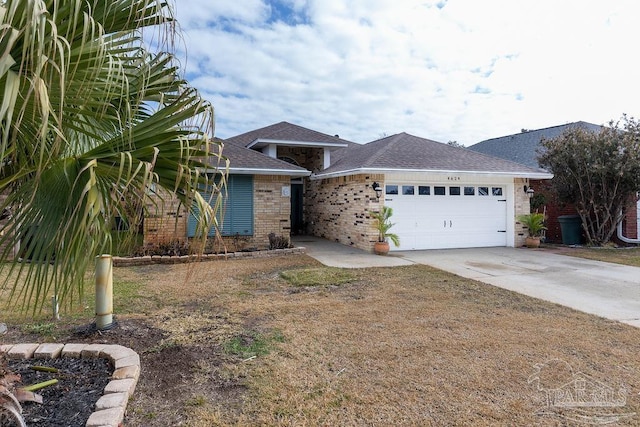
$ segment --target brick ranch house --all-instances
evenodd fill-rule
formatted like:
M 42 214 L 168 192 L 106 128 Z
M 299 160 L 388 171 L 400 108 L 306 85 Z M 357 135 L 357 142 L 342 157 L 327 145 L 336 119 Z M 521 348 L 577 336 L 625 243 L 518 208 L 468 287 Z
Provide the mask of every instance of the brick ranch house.
M 302 234 L 312 235 L 371 251 L 377 238 L 370 212 L 379 210 L 383 204 L 394 208 L 392 231 L 399 235 L 401 244 L 396 250 L 504 246 L 522 246 L 526 232 L 516 220 L 516 216 L 529 212 L 529 198 L 525 190 L 532 180 L 546 180 L 552 177 L 549 173 L 514 162 L 403 133 L 361 145 L 286 122 L 282 122 L 224 140 L 223 154 L 230 159 L 228 195 L 221 233 L 231 250 L 268 247 L 270 233 L 287 237 Z M 158 243 L 173 239 L 186 240 L 193 236 L 194 228 L 189 214 L 166 197 L 160 210 L 144 219 L 145 243 Z M 373 189 L 374 184 L 382 189 L 380 198 Z
M 601 132 L 601 126 L 582 121 L 535 130 L 530 130 L 515 134 L 483 141 L 467 148 L 471 150 L 519 163 L 532 168 L 539 168 L 537 157 L 541 140 L 559 137 L 567 130 L 577 127 L 592 132 Z M 537 194 L 543 197 L 544 202 L 540 212 L 546 206 L 547 224 L 546 241 L 557 243 L 562 243 L 561 230 L 558 217 L 564 215 L 577 215 L 574 206 L 560 204 L 555 197 L 548 180 L 531 180 L 531 186 Z M 627 239 L 639 239 L 638 228 L 640 220 L 640 199 L 634 204 L 628 207 L 624 214 L 620 240 Z

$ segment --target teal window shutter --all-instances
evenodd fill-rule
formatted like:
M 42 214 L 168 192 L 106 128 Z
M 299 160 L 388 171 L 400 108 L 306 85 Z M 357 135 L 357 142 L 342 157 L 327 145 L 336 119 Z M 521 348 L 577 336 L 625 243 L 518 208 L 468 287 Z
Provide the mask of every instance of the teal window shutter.
M 197 225 L 197 219 L 196 219 L 200 212 L 198 208 L 194 202 L 193 213 L 189 213 L 187 224 L 187 237 L 191 238 L 195 237 L 196 233 Z M 202 192 L 201 193 L 205 200 L 209 200 L 210 194 Z M 213 235 L 215 231 L 210 231 L 209 236 Z
M 226 201 L 226 209 L 224 209 L 224 218 L 222 222 L 221 234 L 229 236 L 236 235 L 245 236 L 249 236 L 253 235 L 253 176 L 249 175 L 230 175 L 227 188 L 228 193 L 228 197 Z
M 249 236 L 253 235 L 253 176 L 249 175 L 230 175 L 228 178 L 226 192 L 226 198 L 223 202 L 223 206 L 222 210 L 218 212 L 218 220 L 221 225 L 220 233 L 224 236 L 232 236 L 236 235 L 245 236 Z M 190 214 L 188 219 L 187 228 L 187 233 L 188 237 L 194 237 L 197 225 L 196 216 Z M 210 237 L 215 235 L 215 230 L 211 229 L 209 233 Z M 209 195 L 203 193 L 203 197 L 208 201 Z M 224 218 L 219 217 L 224 213 Z

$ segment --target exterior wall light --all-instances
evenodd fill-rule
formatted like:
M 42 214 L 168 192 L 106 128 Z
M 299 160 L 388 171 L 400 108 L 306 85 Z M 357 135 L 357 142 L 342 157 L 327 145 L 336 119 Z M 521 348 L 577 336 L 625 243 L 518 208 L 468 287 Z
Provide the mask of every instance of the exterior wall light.
M 381 197 L 382 193 L 382 188 L 379 183 L 373 181 L 372 188 L 375 192 L 377 200 L 378 199 Z
M 533 196 L 535 192 L 534 192 L 533 188 L 529 187 L 526 184 L 524 187 L 524 191 L 527 195 L 530 200 Z

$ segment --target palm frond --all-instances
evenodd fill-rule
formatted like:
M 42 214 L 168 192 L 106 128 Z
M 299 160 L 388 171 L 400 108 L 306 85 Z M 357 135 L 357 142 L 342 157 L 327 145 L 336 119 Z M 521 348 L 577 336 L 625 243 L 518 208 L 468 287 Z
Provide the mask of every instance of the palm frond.
M 1 260 L 10 259 L 12 248 L 21 245 L 21 258 L 31 261 L 3 264 L 13 282 L 12 300 L 37 311 L 53 291 L 61 302 L 71 302 L 81 293 L 84 274 L 96 255 L 111 251 L 109 228 L 113 217 L 131 215 L 122 203 L 143 207 L 146 195 L 155 184 L 175 194 L 185 206 L 200 206 L 202 227 L 210 227 L 215 216 L 197 190 L 211 184 L 203 171 L 221 159 L 221 146 L 211 142 L 214 108 L 181 78 L 171 52 L 151 52 L 142 36 L 143 30 L 174 32 L 173 14 L 166 2 L 154 0 L 78 1 L 8 0 L 0 3 L 0 143 L 0 193 L 6 195 L 0 209 L 11 209 L 14 217 L 0 229 Z

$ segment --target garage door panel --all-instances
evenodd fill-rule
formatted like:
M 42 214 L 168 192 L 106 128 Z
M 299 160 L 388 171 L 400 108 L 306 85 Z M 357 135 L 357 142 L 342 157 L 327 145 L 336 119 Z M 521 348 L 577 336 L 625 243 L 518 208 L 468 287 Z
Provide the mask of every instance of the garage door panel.
M 399 236 L 401 246 L 392 250 L 408 250 L 449 248 L 507 246 L 506 227 L 506 201 L 504 197 L 491 195 L 479 196 L 449 195 L 448 190 L 446 195 L 430 195 L 426 196 L 416 195 L 387 195 L 384 203 L 394 209 L 392 220 L 395 224 L 391 231 Z

